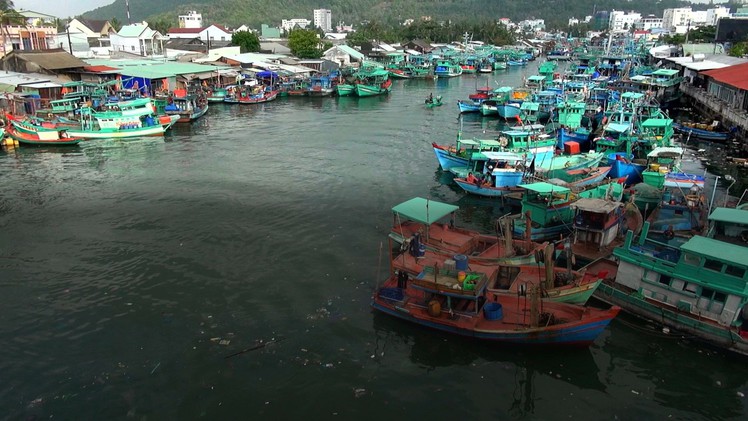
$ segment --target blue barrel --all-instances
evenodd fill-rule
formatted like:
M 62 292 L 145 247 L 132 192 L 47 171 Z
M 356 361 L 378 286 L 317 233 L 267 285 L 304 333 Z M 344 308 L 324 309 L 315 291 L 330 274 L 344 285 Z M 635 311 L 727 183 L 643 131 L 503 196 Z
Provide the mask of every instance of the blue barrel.
M 485 319 L 490 320 L 501 320 L 503 317 L 503 306 L 499 303 L 493 302 L 486 303 L 483 309 Z
M 454 256 L 455 266 L 455 267 L 457 271 L 464 271 L 468 270 L 468 257 L 465 255 L 460 254 Z

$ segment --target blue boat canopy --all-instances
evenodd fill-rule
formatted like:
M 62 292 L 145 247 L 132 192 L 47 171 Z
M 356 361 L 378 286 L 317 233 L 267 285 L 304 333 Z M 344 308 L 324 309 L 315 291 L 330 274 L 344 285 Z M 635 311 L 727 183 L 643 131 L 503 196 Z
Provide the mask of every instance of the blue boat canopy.
M 432 200 L 416 197 L 393 207 L 392 212 L 406 219 L 412 220 L 426 224 L 431 224 L 452 213 L 460 208 L 456 206 Z
M 259 72 L 255 75 L 258 77 L 265 78 L 279 78 L 279 76 L 277 73 L 270 71 L 261 71 L 263 72 Z

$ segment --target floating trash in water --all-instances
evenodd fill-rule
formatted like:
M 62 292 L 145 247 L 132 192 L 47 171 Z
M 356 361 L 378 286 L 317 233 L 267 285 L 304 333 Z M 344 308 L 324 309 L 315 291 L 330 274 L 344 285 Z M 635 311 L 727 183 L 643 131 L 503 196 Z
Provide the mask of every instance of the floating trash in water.
M 737 396 L 742 398 L 745 397 L 744 393 L 743 393 L 739 391 L 735 394 L 737 394 Z
M 226 346 L 230 344 L 230 340 L 226 339 L 223 339 L 219 341 L 219 345 L 221 345 Z
M 366 394 L 366 389 L 362 388 L 358 388 L 354 389 L 354 395 L 357 399 L 358 398 Z

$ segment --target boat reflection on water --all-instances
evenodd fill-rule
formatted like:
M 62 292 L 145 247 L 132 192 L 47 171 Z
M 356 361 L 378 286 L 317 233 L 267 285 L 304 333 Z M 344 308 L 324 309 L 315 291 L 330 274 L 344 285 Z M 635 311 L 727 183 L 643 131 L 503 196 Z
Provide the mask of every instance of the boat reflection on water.
M 533 347 L 491 343 L 463 338 L 408 324 L 383 314 L 373 313 L 373 327 L 377 337 L 377 356 L 390 347 L 396 347 L 398 354 L 408 354 L 412 363 L 428 372 L 456 366 L 469 366 L 477 377 L 486 379 L 496 395 L 511 395 L 510 412 L 518 411 L 522 414 L 531 414 L 535 399 L 534 392 L 536 382 L 541 380 L 561 381 L 580 389 L 604 392 L 606 387 L 599 377 L 600 370 L 594 356 L 592 347 L 566 348 L 542 346 Z M 513 376 L 514 383 L 507 382 L 509 376 Z M 608 335 L 605 331 L 598 342 Z

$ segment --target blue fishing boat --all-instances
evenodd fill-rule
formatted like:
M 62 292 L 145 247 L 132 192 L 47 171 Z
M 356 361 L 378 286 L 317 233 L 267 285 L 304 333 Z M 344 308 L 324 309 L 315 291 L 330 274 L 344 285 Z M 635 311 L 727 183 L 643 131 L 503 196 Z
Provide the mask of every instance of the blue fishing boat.
M 471 100 L 458 100 L 457 102 L 460 113 L 473 113 L 481 111 L 481 103 Z
M 468 177 L 472 176 L 474 178 L 454 178 L 455 183 L 465 191 L 469 193 L 485 197 L 499 197 L 509 192 L 521 190 L 517 187 L 521 183 L 525 175 L 524 168 L 517 164 L 524 164 L 527 157 L 516 153 L 500 152 L 483 152 L 481 155 L 487 160 L 488 164 L 481 164 L 485 169 L 485 174 L 483 178 L 475 177 L 472 172 Z
M 713 126 L 699 125 L 691 123 L 673 123 L 674 130 L 688 137 L 703 140 L 718 142 L 723 142 L 727 140 L 731 137 L 731 133 L 726 131 L 721 131 L 713 130 Z

